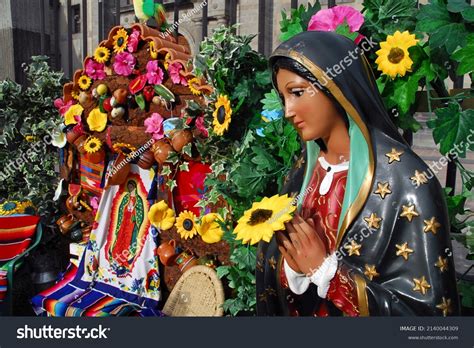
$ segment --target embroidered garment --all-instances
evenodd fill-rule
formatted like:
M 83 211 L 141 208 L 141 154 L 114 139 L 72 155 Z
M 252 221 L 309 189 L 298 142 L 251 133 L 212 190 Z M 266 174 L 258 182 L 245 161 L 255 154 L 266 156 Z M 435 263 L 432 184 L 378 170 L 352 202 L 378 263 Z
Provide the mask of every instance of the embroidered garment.
M 104 191 L 90 238 L 76 270 L 72 267 L 63 279 L 54 287 L 33 298 L 36 313 L 40 314 L 44 311 L 51 315 L 80 316 L 123 315 L 159 315 L 157 308 L 161 297 L 158 261 L 156 256 L 157 234 L 148 221 L 147 215 L 150 205 L 148 194 L 153 180 L 152 171 L 142 169 L 132 164 L 129 175 L 123 184 L 112 186 Z

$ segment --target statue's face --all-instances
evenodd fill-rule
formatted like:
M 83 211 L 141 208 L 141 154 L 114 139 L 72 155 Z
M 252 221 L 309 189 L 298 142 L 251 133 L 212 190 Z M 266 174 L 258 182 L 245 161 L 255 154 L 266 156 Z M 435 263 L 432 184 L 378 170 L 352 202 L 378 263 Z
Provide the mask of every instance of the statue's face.
M 294 126 L 303 141 L 308 141 L 318 139 L 324 140 L 328 138 L 331 131 L 337 123 L 343 122 L 333 102 L 328 97 L 309 81 L 298 75 L 286 69 L 280 69 L 276 75 L 277 80 L 278 90 L 284 103 L 285 116 Z
M 129 192 L 133 192 L 135 187 L 133 184 L 134 183 L 129 182 L 127 185 L 128 190 Z

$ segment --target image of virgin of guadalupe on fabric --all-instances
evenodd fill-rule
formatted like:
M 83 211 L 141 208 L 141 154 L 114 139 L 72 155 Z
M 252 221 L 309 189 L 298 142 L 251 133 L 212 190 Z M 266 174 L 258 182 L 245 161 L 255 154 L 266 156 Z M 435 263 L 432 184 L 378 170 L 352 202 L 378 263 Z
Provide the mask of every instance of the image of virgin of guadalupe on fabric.
M 128 178 L 126 182 L 120 186 L 119 190 L 114 197 L 111 209 L 111 222 L 109 226 L 108 241 L 106 245 L 106 252 L 115 272 L 119 277 L 124 276 L 132 270 L 139 249 L 143 244 L 143 238 L 146 234 L 149 224 L 148 220 L 144 217 L 149 208 L 146 198 L 147 195 L 139 176 L 135 175 Z
M 161 294 L 159 266 L 156 254 L 158 236 L 155 229 L 150 224 L 147 216 L 152 200 L 149 200 L 149 193 L 154 183 L 155 174 L 153 170 L 145 170 L 132 163 L 130 172 L 123 184 L 110 186 L 102 194 L 92 232 L 78 267 L 71 265 L 60 281 L 53 287 L 34 297 L 32 301 L 36 313 L 54 316 L 160 316 L 163 314 L 158 310 L 160 304 Z
M 274 86 L 281 98 L 286 117 L 295 127 L 305 146 L 302 155 L 286 178 L 283 192 L 298 197 L 298 213 L 283 232 L 276 232 L 270 243 L 260 242 L 257 254 L 256 279 L 257 295 L 257 311 L 259 315 L 326 316 L 436 316 L 459 315 L 460 311 L 450 236 L 450 227 L 443 191 L 437 179 L 426 177 L 428 167 L 408 146 L 389 117 L 377 88 L 372 71 L 361 49 L 349 39 L 334 32 L 309 31 L 298 34 L 280 45 L 269 58 Z

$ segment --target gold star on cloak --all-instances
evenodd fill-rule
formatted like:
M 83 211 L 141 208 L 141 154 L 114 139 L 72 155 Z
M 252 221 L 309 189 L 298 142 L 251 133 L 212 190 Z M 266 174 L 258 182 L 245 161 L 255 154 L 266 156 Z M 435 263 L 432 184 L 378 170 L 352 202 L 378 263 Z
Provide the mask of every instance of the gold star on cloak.
M 435 266 L 439 268 L 441 272 L 442 273 L 448 270 L 448 260 L 447 258 L 443 258 L 440 256 L 439 255 L 438 260 L 435 264 Z
M 358 244 L 353 240 L 352 240 L 350 245 L 345 245 L 344 248 L 349 251 L 349 256 L 355 255 L 360 256 L 360 250 L 362 246 L 363 245 Z
M 366 264 L 364 273 L 367 277 L 368 278 L 372 281 L 374 277 L 376 277 L 380 275 L 376 270 L 375 265 L 370 265 Z
M 388 162 L 389 164 L 395 161 L 401 162 L 400 161 L 400 156 L 405 152 L 401 151 L 397 151 L 394 147 L 393 149 L 392 147 L 391 152 L 390 152 L 384 155 L 387 156 L 389 158 Z
M 431 288 L 431 285 L 426 281 L 425 276 L 420 277 L 422 278 L 416 279 L 418 278 L 413 278 L 413 283 L 414 281 L 415 286 L 412 290 L 417 291 L 421 292 L 422 296 L 426 294 L 428 289 Z
M 440 304 L 436 305 L 436 308 L 441 309 L 443 314 L 445 317 L 450 313 L 452 312 L 451 305 L 451 299 L 447 299 L 444 297 L 442 297 L 442 301 Z
M 428 181 L 425 172 L 421 172 L 421 173 L 417 170 L 415 170 L 415 175 L 410 178 L 414 184 L 418 187 L 423 184 L 426 184 Z
M 305 161 L 304 157 L 300 157 L 296 162 L 295 167 L 297 169 L 301 168 L 304 165 Z
M 277 263 L 274 257 L 272 256 L 268 261 L 268 262 L 271 267 L 271 268 L 275 270 L 276 268 Z
M 433 217 L 429 220 L 424 220 L 425 227 L 424 227 L 423 231 L 426 233 L 431 232 L 434 234 L 436 234 L 438 229 L 441 227 L 441 224 L 437 222 L 435 217 Z
M 402 208 L 403 210 L 401 214 L 400 213 L 400 217 L 406 217 L 410 223 L 415 215 L 415 217 L 419 216 L 419 214 L 416 210 L 414 205 L 413 204 L 408 206 L 403 205 Z
M 413 253 L 414 251 L 414 250 L 409 248 L 407 242 L 406 242 L 401 245 L 397 244 L 396 245 L 397 250 L 396 253 L 397 256 L 401 256 L 406 260 L 408 260 L 409 254 Z
M 382 183 L 378 182 L 380 183 L 377 183 L 377 190 L 374 191 L 375 194 L 379 194 L 380 195 L 383 200 L 387 194 L 391 194 L 392 192 L 390 189 L 389 182 Z
M 376 213 L 370 213 L 372 214 L 368 217 L 364 217 L 364 220 L 367 224 L 369 228 L 373 228 L 378 229 L 380 228 L 380 221 L 382 221 L 382 218 L 379 218 Z

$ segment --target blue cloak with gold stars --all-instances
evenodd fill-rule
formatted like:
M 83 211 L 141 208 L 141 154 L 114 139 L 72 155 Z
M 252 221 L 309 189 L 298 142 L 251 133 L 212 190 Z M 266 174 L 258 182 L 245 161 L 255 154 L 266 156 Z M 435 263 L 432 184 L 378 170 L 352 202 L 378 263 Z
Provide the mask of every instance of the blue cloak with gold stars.
M 320 85 L 327 89 L 344 109 L 349 119 L 349 134 L 351 141 L 349 170 L 337 235 L 337 245 L 338 267 L 345 270 L 355 288 L 359 316 L 378 315 L 438 316 L 459 315 L 459 304 L 449 231 L 450 227 L 442 189 L 436 178 L 427 178 L 428 167 L 406 144 L 389 118 L 377 89 L 371 69 L 362 53 L 362 49 L 343 36 L 330 32 L 309 31 L 297 35 L 279 46 L 270 58 L 270 67 L 281 57 L 294 59 L 314 75 Z M 257 311 L 259 315 L 288 315 L 287 303 L 291 295 L 280 284 L 281 257 L 274 237 L 270 243 L 260 243 L 257 254 Z M 297 194 L 305 191 L 319 155 L 319 147 L 314 140 L 305 143 L 303 157 L 289 174 L 283 193 Z M 311 307 L 307 314 L 311 314 L 322 300 L 316 295 L 315 284 L 305 294 L 305 302 Z M 343 315 L 334 305 L 330 310 L 331 315 Z M 334 68 L 338 63 L 340 74 L 333 74 Z

